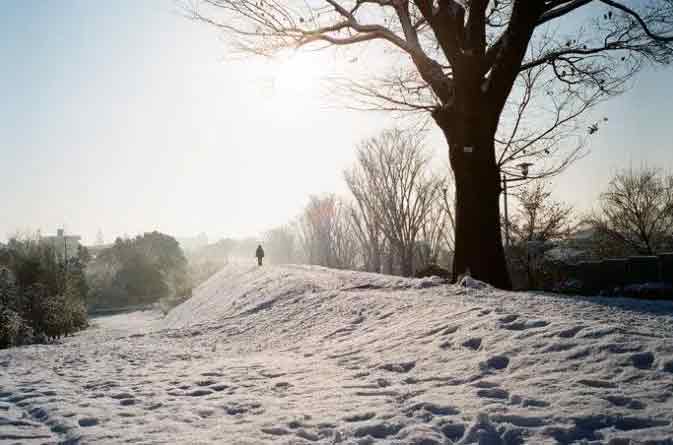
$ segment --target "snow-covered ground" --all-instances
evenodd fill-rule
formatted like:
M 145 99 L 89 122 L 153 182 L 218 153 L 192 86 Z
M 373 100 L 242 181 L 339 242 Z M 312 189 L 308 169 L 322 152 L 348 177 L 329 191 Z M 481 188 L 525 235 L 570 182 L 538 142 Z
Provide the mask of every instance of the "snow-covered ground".
M 162 319 L 158 314 L 147 312 L 98 318 L 90 329 L 55 345 L 40 345 L 0 351 L 0 444 L 82 443 L 191 444 L 485 444 L 489 445 L 573 443 L 640 444 L 673 444 L 673 303 L 607 299 L 579 299 L 448 286 L 433 279 L 415 280 L 305 266 L 245 267 L 238 265 L 224 269 L 196 291 L 195 296 Z

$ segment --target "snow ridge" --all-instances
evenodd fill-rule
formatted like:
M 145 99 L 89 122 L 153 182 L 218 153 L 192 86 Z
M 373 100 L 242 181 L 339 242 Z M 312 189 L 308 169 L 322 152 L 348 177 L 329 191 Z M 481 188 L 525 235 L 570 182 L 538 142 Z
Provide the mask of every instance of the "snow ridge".
M 484 444 L 488 445 L 601 443 L 612 444 L 673 444 L 673 303 L 621 299 L 579 298 L 504 292 L 485 286 L 450 286 L 435 278 L 411 279 L 306 266 L 250 267 L 235 265 L 227 267 L 196 290 L 194 296 L 162 319 L 150 312 L 99 318 L 96 327 L 56 345 L 34 346 L 0 352 L 0 443 L 186 443 L 267 444 Z

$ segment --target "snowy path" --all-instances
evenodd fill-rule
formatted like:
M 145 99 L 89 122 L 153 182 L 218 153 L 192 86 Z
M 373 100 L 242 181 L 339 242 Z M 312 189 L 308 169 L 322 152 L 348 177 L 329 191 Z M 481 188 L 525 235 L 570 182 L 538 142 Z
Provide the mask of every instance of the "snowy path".
M 0 444 L 77 443 L 370 444 L 495 444 L 546 443 L 673 444 L 673 304 L 594 299 L 573 300 L 560 297 L 468 289 L 442 285 L 430 279 L 416 280 L 298 266 L 247 268 L 232 266 L 219 273 L 195 292 L 195 296 L 161 320 L 149 312 L 100 318 L 95 327 L 57 345 L 35 346 L 0 351 Z

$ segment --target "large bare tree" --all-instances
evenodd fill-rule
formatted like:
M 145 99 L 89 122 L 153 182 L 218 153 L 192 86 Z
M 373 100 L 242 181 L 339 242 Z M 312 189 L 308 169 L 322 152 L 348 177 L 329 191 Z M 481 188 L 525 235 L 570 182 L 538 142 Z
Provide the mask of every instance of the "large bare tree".
M 373 219 L 393 248 L 398 258 L 403 276 L 409 276 L 414 273 L 414 251 L 415 245 L 430 213 L 440 201 L 442 184 L 429 170 L 429 158 L 423 145 L 423 137 L 421 133 L 394 129 L 382 132 L 379 136 L 363 141 L 357 149 L 357 161 L 355 167 L 345 173 L 346 182 L 357 201 Z
M 498 199 L 501 191 L 500 176 L 503 152 L 524 154 L 526 142 L 515 143 L 499 137 L 499 124 L 518 79 L 524 74 L 544 68 L 551 78 L 547 93 L 562 103 L 569 98 L 580 103 L 615 94 L 623 90 L 625 82 L 646 62 L 665 63 L 671 59 L 673 36 L 673 0 L 616 1 L 612 0 L 200 0 L 190 6 L 192 15 L 235 36 L 241 48 L 259 54 L 268 54 L 283 48 L 310 45 L 342 46 L 381 41 L 394 50 L 399 62 L 393 76 L 383 75 L 383 88 L 374 92 L 396 109 L 404 107 L 429 111 L 447 139 L 450 160 L 455 176 L 456 200 L 456 222 L 454 276 L 469 270 L 474 276 L 501 287 L 510 287 L 501 236 Z M 431 97 L 430 103 L 416 104 L 416 97 Z M 499 152 L 496 144 L 498 140 L 504 143 Z

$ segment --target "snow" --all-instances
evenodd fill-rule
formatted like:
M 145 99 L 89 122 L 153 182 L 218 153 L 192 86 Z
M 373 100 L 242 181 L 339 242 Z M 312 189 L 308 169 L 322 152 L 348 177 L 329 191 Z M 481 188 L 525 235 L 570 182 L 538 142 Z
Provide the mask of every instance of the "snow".
M 673 303 L 601 298 L 576 298 L 539 294 L 503 292 L 477 282 L 452 287 L 435 278 L 411 279 L 306 266 L 250 267 L 233 264 L 196 289 L 193 297 L 163 318 L 156 312 L 142 312 L 98 318 L 91 328 L 57 344 L 32 346 L 0 351 L 0 444 L 82 443 L 297 444 L 460 444 L 505 445 L 525 443 L 673 444 Z

